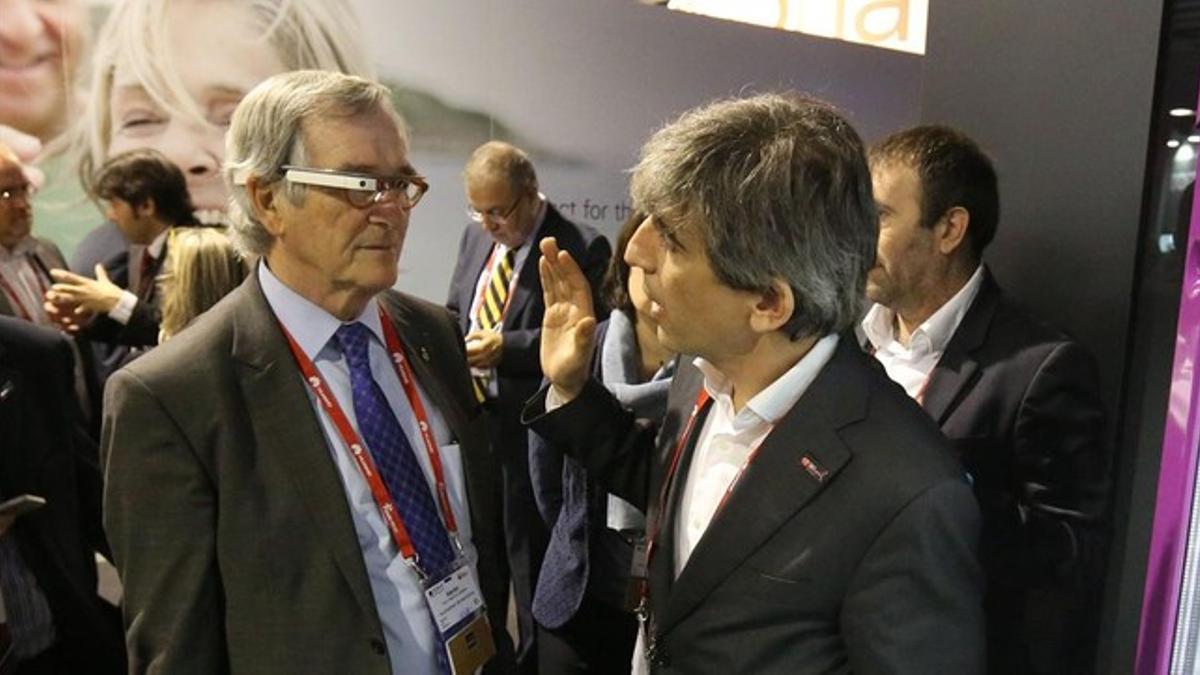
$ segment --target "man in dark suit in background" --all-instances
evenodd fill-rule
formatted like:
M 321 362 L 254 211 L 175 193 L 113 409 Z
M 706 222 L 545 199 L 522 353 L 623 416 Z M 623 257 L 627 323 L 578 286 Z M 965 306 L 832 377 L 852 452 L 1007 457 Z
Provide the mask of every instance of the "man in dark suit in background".
M 229 129 L 225 180 L 231 192 L 235 242 L 262 262 L 244 284 L 199 318 L 188 330 L 115 373 L 107 387 L 102 452 L 105 464 L 105 523 L 125 586 L 125 612 L 131 673 L 325 673 L 445 675 L 452 659 L 459 673 L 474 670 L 447 650 L 447 638 L 465 623 L 476 630 L 464 654 L 485 657 L 490 642 L 499 650 L 485 672 L 504 673 L 511 664 L 511 642 L 504 643 L 505 583 L 501 576 L 499 535 L 485 519 L 499 510 L 498 470 L 493 463 L 480 409 L 472 394 L 461 335 L 447 310 L 391 290 L 410 213 L 428 187 L 408 160 L 405 128 L 385 87 L 356 77 L 321 71 L 294 71 L 266 79 L 240 102 Z M 424 590 L 436 582 L 465 612 L 433 611 Z M 492 627 L 486 631 L 477 600 L 484 601 Z
M 505 142 L 488 142 L 476 149 L 466 164 L 464 175 L 469 216 L 478 227 L 468 226 L 462 237 L 446 306 L 455 313 L 466 336 L 466 348 L 477 397 L 486 404 L 495 425 L 492 440 L 503 462 L 504 518 L 494 524 L 505 533 L 520 634 L 518 661 L 527 672 L 537 668 L 532 612 L 532 594 L 549 536 L 533 496 L 527 452 L 527 432 L 519 421 L 521 405 L 538 389 L 542 375 L 538 356 L 544 305 L 537 265 L 541 254 L 535 243 L 543 237 L 553 237 L 581 263 L 595 299 L 612 250 L 610 244 L 592 228 L 567 221 L 539 191 L 535 168 L 526 153 Z
M 85 483 L 98 480 L 94 461 L 79 444 L 89 442 L 80 427 L 73 389 L 73 355 L 68 339 L 59 332 L 10 317 L 0 316 L 0 449 L 0 502 L 26 493 L 46 498 L 46 506 L 21 516 L 5 531 L 0 531 L 0 598 L 6 611 L 0 627 L 0 644 L 8 637 L 13 639 L 11 659 L 17 674 L 99 673 L 116 675 L 125 671 L 118 611 L 97 597 L 97 575 L 93 552 L 107 550 L 100 527 L 99 503 L 90 503 Z
M 982 575 L 975 555 L 980 515 L 962 469 L 934 425 L 852 342 L 838 337 L 859 318 L 866 276 L 874 255 L 876 220 L 866 162 L 858 135 L 832 107 L 782 93 L 716 103 L 690 112 L 655 134 L 644 147 L 631 184 L 635 208 L 649 214 L 627 245 L 625 260 L 642 271 L 661 343 L 682 355 L 660 429 L 637 419 L 586 373 L 595 324 L 587 282 L 570 257 L 544 239 L 541 270 L 548 297 L 542 336 L 542 364 L 551 386 L 524 410 L 535 431 L 565 446 L 613 492 L 647 511 L 648 546 L 637 567 L 647 571 L 639 590 L 643 622 L 633 672 L 693 673 L 978 673 L 983 667 Z
M 85 335 L 92 341 L 108 345 L 102 354 L 101 381 L 139 350 L 157 345 L 160 315 L 156 278 L 167 256 L 167 234 L 172 227 L 194 225 L 193 207 L 182 171 L 162 154 L 152 149 L 141 149 L 120 154 L 107 161 L 97 172 L 90 189 L 94 198 L 105 205 L 106 216 L 117 225 L 130 243 L 138 247 L 140 258 L 134 262 L 126 250 L 95 269 L 95 279 L 61 269 L 51 272 L 56 282 L 47 294 L 47 308 L 64 330 Z
M 921 404 L 955 446 L 972 479 L 983 515 L 982 557 L 989 582 L 987 599 L 989 670 L 993 673 L 1090 673 L 1107 530 L 1104 518 L 1111 463 L 1103 439 L 1105 420 L 1099 397 L 1096 365 L 1090 355 L 1066 335 L 1014 305 L 1002 292 L 981 259 L 996 231 L 999 213 L 997 178 L 991 162 L 975 142 L 956 130 L 938 126 L 922 126 L 896 133 L 871 149 L 871 170 L 880 218 L 878 256 L 867 282 L 868 297 L 876 303 L 862 323 L 868 346 L 890 375 Z
M 0 143 L 0 315 L 16 317 L 41 326 L 53 327 L 55 323 L 43 304 L 43 296 L 52 283 L 51 270 L 65 266 L 63 255 L 54 243 L 34 235 L 32 202 L 34 189 L 20 160 L 10 148 Z M 90 344 L 71 342 L 75 355 L 75 393 L 86 423 L 94 438 L 98 431 L 99 417 L 100 387 L 95 377 Z

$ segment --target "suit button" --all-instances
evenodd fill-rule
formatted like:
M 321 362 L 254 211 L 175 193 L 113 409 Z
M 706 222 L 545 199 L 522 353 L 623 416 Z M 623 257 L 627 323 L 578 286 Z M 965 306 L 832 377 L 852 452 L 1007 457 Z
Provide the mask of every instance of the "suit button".
M 370 646 L 373 652 L 379 655 L 386 655 L 386 646 L 383 640 L 376 638 L 372 638 L 370 641 Z

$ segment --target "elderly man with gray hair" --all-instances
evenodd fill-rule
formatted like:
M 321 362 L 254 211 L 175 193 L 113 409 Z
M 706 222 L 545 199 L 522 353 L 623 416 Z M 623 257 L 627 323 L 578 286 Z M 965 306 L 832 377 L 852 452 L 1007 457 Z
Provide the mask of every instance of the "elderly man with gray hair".
M 551 240 L 541 241 L 546 308 L 540 356 L 550 385 L 529 402 L 524 413 L 535 429 L 577 457 L 613 492 L 648 511 L 647 540 L 635 557 L 635 597 L 642 623 L 633 672 L 724 673 L 975 673 L 983 671 L 982 577 L 976 555 L 980 519 L 969 484 L 937 428 L 843 333 L 852 327 L 862 308 L 866 275 L 873 261 L 877 217 L 861 140 L 837 111 L 823 103 L 785 93 L 719 102 L 690 112 L 655 134 L 644 147 L 631 181 L 635 208 L 649 214 L 627 245 L 626 261 L 642 270 L 661 342 L 682 356 L 662 425 L 657 429 L 624 410 L 587 372 L 595 321 L 587 285 L 575 262 Z
M 261 261 L 245 283 L 197 320 L 190 329 L 112 377 L 106 395 L 102 453 L 106 472 L 105 523 L 125 586 L 125 615 L 131 672 L 204 673 L 400 673 L 505 672 L 513 650 L 503 634 L 504 586 L 497 571 L 502 544 L 476 518 L 499 509 L 499 486 L 456 323 L 446 309 L 391 291 L 410 214 L 428 187 L 409 160 L 406 130 L 385 87 L 356 77 L 317 71 L 297 71 L 269 78 L 246 96 L 235 112 L 228 135 L 225 177 L 233 196 L 234 235 L 241 248 Z

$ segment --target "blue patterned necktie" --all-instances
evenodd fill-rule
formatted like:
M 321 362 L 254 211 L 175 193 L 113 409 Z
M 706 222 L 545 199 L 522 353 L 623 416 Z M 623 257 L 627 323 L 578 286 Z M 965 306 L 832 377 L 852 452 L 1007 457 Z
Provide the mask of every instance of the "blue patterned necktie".
M 421 569 L 432 579 L 440 578 L 450 571 L 450 565 L 455 561 L 455 554 L 431 493 L 431 489 L 412 447 L 389 405 L 382 390 L 372 376 L 368 358 L 369 330 L 363 323 L 357 322 L 340 326 L 334 336 L 348 363 L 352 389 L 353 403 L 358 429 L 395 504 L 419 558 Z

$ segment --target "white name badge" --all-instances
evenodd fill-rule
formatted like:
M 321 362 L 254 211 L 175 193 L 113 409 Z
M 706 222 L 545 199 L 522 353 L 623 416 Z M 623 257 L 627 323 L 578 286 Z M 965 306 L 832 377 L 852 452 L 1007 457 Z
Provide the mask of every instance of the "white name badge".
M 436 625 L 440 634 L 445 635 L 468 618 L 480 612 L 484 605 L 481 593 L 469 566 L 462 566 L 452 571 L 449 575 L 426 588 L 425 595 Z
M 476 672 L 495 655 L 495 646 L 481 593 L 469 565 L 464 565 L 452 571 L 449 575 L 426 588 L 425 593 L 428 605 L 438 630 L 442 637 L 453 675 L 465 675 Z

